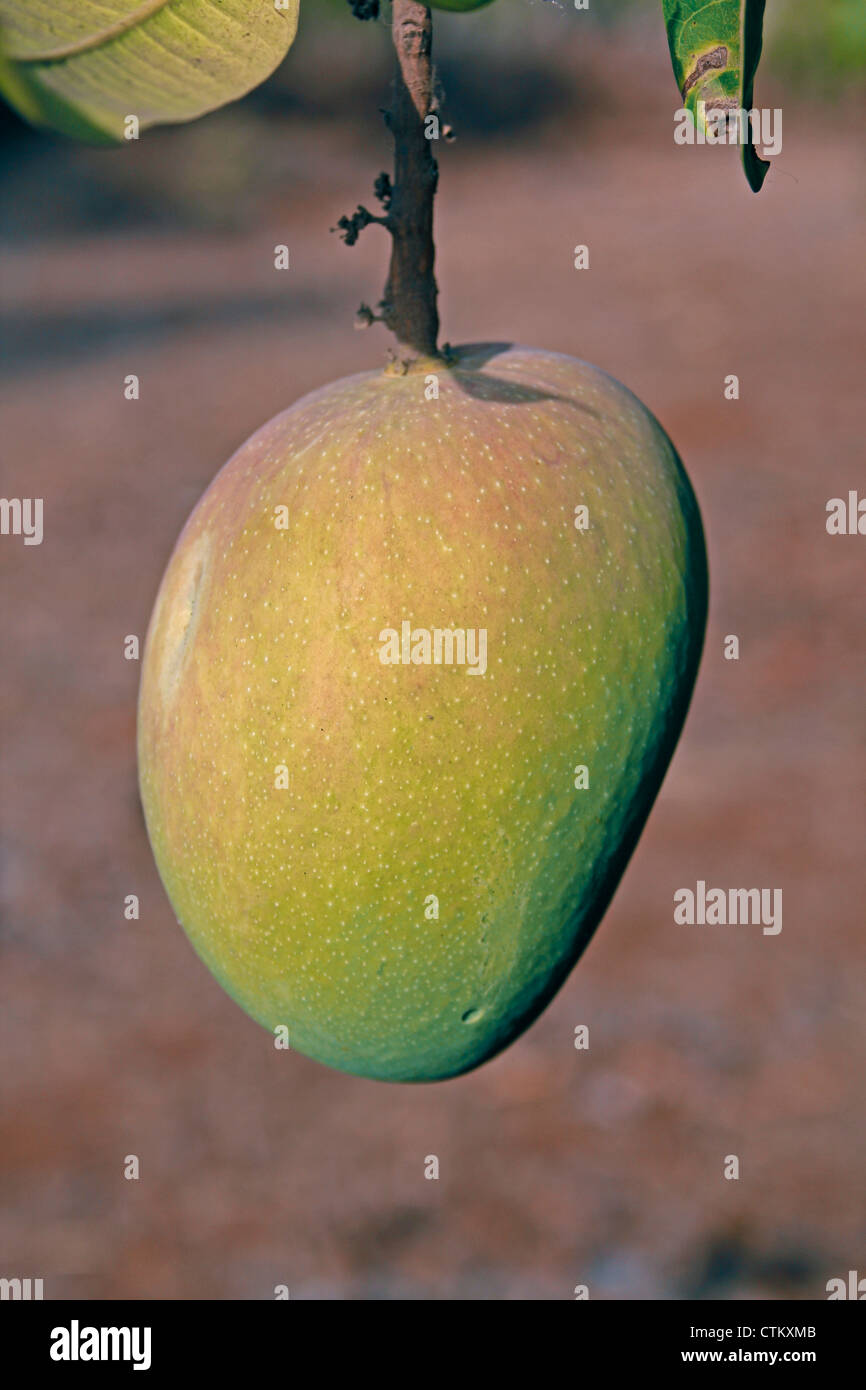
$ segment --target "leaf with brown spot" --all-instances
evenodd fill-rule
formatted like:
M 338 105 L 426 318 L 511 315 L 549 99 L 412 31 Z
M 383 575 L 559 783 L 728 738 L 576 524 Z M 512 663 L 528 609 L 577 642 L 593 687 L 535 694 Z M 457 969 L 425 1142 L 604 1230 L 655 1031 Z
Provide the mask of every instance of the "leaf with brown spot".
M 663 0 L 663 9 L 674 71 L 685 108 L 690 111 L 696 125 L 706 133 L 706 115 L 719 110 L 752 110 L 755 74 L 761 53 L 765 0 Z M 741 146 L 744 170 L 752 191 L 759 191 L 769 169 L 769 163 L 758 156 L 752 141 L 750 137 Z

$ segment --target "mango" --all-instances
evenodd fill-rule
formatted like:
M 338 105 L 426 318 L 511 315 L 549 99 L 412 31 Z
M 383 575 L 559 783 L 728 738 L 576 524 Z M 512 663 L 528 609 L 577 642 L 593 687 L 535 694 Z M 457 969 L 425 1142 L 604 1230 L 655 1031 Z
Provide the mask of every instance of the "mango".
M 647 818 L 682 727 L 699 663 L 708 604 L 706 555 L 698 505 L 674 448 L 653 416 L 625 387 L 595 367 L 562 354 L 484 343 L 396 371 L 365 371 L 312 392 L 258 430 L 217 475 L 185 524 L 159 590 L 143 655 L 138 734 L 141 797 L 158 870 L 195 952 L 248 1014 L 307 1056 L 359 1076 L 398 1082 L 434 1081 L 462 1074 L 503 1050 L 534 1020 L 563 983 L 602 918 Z

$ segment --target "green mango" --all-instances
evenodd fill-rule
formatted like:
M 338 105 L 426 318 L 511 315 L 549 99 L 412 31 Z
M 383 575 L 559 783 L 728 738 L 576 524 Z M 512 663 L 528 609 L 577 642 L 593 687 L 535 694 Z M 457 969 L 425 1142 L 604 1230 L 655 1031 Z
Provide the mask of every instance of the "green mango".
M 286 1026 L 291 1047 L 345 1072 L 392 1081 L 428 1081 L 460 1075 L 501 1051 L 537 1017 L 571 970 L 605 911 L 653 804 L 685 717 L 702 648 L 707 602 L 706 554 L 698 507 L 682 465 L 660 425 L 626 388 L 598 369 L 564 355 L 490 343 L 459 349 L 448 365 L 429 359 L 404 372 L 364 372 L 315 391 L 262 427 L 221 470 L 192 513 L 175 548 L 157 598 L 142 663 L 138 734 L 141 795 L 156 862 L 172 904 L 196 951 L 235 1000 L 270 1031 Z

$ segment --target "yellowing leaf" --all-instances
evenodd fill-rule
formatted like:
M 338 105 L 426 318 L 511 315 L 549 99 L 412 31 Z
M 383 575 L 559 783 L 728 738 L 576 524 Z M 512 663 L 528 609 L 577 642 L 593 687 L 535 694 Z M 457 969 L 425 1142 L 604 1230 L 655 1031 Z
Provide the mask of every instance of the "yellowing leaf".
M 299 0 L 249 0 L 0 0 L 0 92 L 27 120 L 79 138 L 108 143 L 123 138 L 127 119 L 134 115 L 142 129 L 153 124 L 188 121 L 239 97 L 258 85 L 281 63 L 297 32 Z

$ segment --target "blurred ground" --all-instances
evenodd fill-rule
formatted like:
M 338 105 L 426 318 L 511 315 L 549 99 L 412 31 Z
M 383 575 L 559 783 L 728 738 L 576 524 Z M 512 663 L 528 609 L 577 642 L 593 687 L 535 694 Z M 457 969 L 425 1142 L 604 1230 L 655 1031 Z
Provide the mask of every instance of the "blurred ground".
M 50 1297 L 269 1298 L 285 1282 L 294 1298 L 568 1298 L 578 1282 L 600 1298 L 823 1298 L 825 1282 L 866 1261 L 864 1077 L 864 539 L 826 536 L 825 502 L 863 484 L 862 250 L 866 203 L 862 138 L 844 110 L 800 105 L 765 74 L 762 103 L 784 106 L 785 144 L 761 196 L 748 193 L 733 152 L 675 148 L 672 84 L 660 25 L 586 37 L 571 16 L 535 5 L 530 40 L 468 62 L 481 17 L 441 24 L 442 79 L 458 141 L 442 150 L 438 234 L 444 336 L 453 341 L 515 339 L 589 358 L 625 381 L 658 415 L 683 453 L 705 513 L 714 583 L 707 651 L 689 723 L 658 804 L 609 915 L 572 978 L 530 1033 L 478 1074 L 430 1088 L 392 1087 L 351 1079 L 282 1052 L 223 994 L 189 949 L 158 883 L 138 808 L 133 757 L 137 665 L 121 659 L 125 634 L 143 634 L 161 571 L 185 516 L 218 467 L 257 425 L 313 386 L 382 360 L 385 333 L 351 331 L 356 304 L 379 296 L 387 250 L 376 228 L 347 250 L 327 230 L 359 201 L 389 157 L 375 109 L 384 97 L 376 34 L 361 25 L 339 50 L 341 79 L 318 91 L 314 42 L 293 86 L 282 75 L 244 106 L 106 155 L 4 127 L 2 495 L 45 497 L 44 545 L 3 538 L 3 909 L 0 1045 L 0 1274 L 43 1277 Z M 783 933 L 674 926 L 672 893 L 696 882 L 783 887 Z M 292 271 L 273 271 L 273 246 L 290 245 Z M 721 659 L 725 634 L 740 635 L 741 661 Z M 592 269 L 574 272 L 573 246 L 588 243 Z M 590 1052 L 573 1050 L 575 1024 L 590 1025 Z M 123 1180 L 124 1155 L 140 1156 L 141 1181 Z M 123 400 L 123 378 L 140 375 L 141 401 Z M 741 400 L 723 400 L 723 377 L 740 375 Z M 123 898 L 140 895 L 141 921 L 124 921 Z M 441 1181 L 423 1180 L 425 1155 L 440 1156 Z M 740 1156 L 741 1180 L 723 1180 L 725 1155 Z

